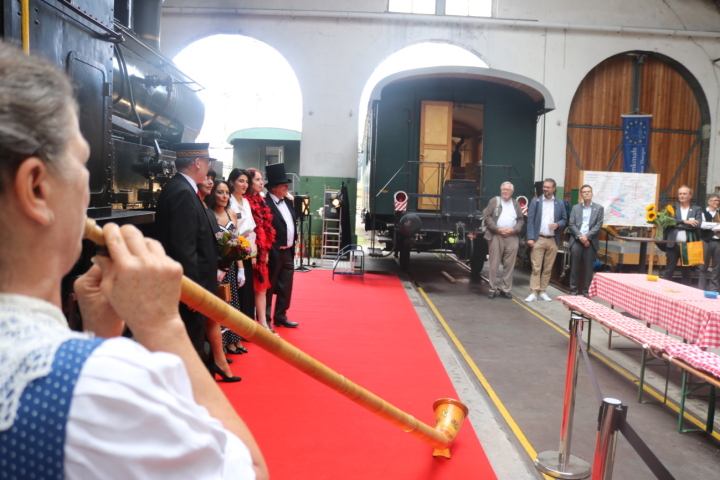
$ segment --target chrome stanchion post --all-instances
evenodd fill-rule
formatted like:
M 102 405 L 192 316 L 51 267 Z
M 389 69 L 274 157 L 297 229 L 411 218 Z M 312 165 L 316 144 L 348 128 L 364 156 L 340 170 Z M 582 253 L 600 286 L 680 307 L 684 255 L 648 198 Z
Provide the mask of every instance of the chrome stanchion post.
M 622 404 L 620 400 L 606 397 L 600 407 L 598 423 L 598 431 L 592 473 L 592 480 L 611 480 L 613 469 L 617 442 L 618 430 L 620 426 L 620 422 L 624 420 L 628 406 Z
M 564 402 L 561 430 L 560 446 L 558 451 L 547 451 L 539 453 L 535 461 L 535 465 L 538 470 L 552 477 L 562 479 L 580 479 L 587 478 L 591 473 L 591 466 L 587 461 L 570 454 L 571 441 L 578 367 L 580 357 L 579 344 L 579 336 L 582 330 L 582 318 L 572 314 L 569 327 L 568 360 L 566 370 L 566 376 Z

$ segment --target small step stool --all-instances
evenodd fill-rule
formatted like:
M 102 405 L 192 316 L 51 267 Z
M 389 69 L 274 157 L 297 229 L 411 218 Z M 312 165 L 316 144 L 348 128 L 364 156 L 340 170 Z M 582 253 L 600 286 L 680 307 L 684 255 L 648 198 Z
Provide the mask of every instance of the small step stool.
M 355 244 L 351 244 L 342 248 L 338 254 L 333 267 L 332 278 L 334 282 L 334 275 L 346 275 L 361 276 L 364 283 L 364 252 L 361 246 Z

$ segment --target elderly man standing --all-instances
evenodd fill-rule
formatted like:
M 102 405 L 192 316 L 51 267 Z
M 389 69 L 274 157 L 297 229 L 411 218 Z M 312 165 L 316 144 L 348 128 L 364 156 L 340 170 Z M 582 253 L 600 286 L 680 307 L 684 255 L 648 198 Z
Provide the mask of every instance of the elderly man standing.
M 720 197 L 716 194 L 712 194 L 708 196 L 707 207 L 703 212 L 703 228 L 701 235 L 704 245 L 704 264 L 699 267 L 700 274 L 698 287 L 702 290 L 706 290 L 718 292 L 720 285 L 720 231 L 713 231 L 712 228 L 705 228 L 705 222 L 708 222 L 708 227 L 712 227 L 712 224 L 720 224 Z M 708 269 L 712 259 L 712 272 L 708 274 Z
M 676 222 L 676 226 L 670 226 L 665 228 L 665 233 L 666 239 L 672 242 L 667 244 L 666 257 L 667 263 L 662 278 L 672 280 L 678 262 L 681 256 L 679 243 L 683 243 L 688 241 L 688 233 L 693 231 L 696 239 L 700 239 L 700 228 L 702 221 L 702 208 L 696 205 L 691 205 L 693 191 L 688 185 L 682 185 L 678 190 L 678 197 L 680 205 L 675 209 L 674 218 Z M 693 267 L 689 267 L 681 266 L 682 279 L 682 283 L 689 286 L 691 282 L 691 271 Z
M 583 287 L 583 295 L 587 296 L 588 289 L 594 275 L 593 266 L 599 247 L 598 233 L 602 227 L 604 219 L 604 207 L 592 202 L 593 192 L 591 185 L 582 185 L 580 192 L 583 202 L 573 206 L 570 216 L 569 227 L 572 233 L 569 242 L 571 253 L 570 295 L 578 295 L 578 280 L 581 261 L 585 272 Z
M 296 328 L 299 323 L 290 321 L 287 316 L 287 311 L 290 307 L 293 286 L 295 242 L 297 238 L 297 234 L 295 226 L 295 214 L 292 201 L 288 197 L 289 184 L 291 180 L 287 177 L 284 163 L 267 165 L 266 169 L 268 194 L 265 200 L 273 213 L 272 224 L 276 232 L 275 241 L 269 255 L 269 275 L 272 286 L 267 289 L 266 319 L 269 325 L 281 326 L 288 328 Z M 274 314 L 271 315 L 273 294 L 276 295 Z
M 530 294 L 524 301 L 533 302 L 539 298 L 545 301 L 552 301 L 546 292 L 558 248 L 562 243 L 562 227 L 567 226 L 567 213 L 564 203 L 553 196 L 556 190 L 556 182 L 550 178 L 543 180 L 543 196 L 535 198 L 530 202 L 528 214 L 527 246 L 533 249 L 531 254 L 532 270 L 530 281 Z
M 489 248 L 489 280 L 490 288 L 488 298 L 494 299 L 497 293 L 504 297 L 509 299 L 513 298 L 511 293 L 514 267 L 519 244 L 519 234 L 524 224 L 524 219 L 520 205 L 512 196 L 514 189 L 513 183 L 505 182 L 500 187 L 501 195 L 497 197 L 492 198 L 483 212 L 483 219 L 486 227 L 485 238 L 488 242 Z M 498 289 L 497 282 L 498 267 L 501 263 L 503 268 L 502 284 Z

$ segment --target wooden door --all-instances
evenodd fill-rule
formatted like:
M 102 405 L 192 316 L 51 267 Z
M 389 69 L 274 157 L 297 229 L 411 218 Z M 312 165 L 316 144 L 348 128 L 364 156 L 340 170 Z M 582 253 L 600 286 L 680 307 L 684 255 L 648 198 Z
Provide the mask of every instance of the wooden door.
M 444 181 L 449 177 L 452 148 L 452 118 L 453 102 L 422 101 L 420 141 L 420 161 L 418 171 L 418 193 L 422 195 L 437 195 L 437 197 L 418 197 L 418 210 L 440 210 L 440 196 Z
M 659 173 L 661 181 L 659 203 L 664 205 L 676 197 L 678 186 L 686 184 L 704 197 L 708 157 L 707 151 L 703 146 L 702 127 L 710 122 L 701 113 L 708 110 L 706 104 L 699 101 L 704 97 L 678 64 L 648 54 L 643 56 L 633 55 L 622 55 L 610 58 L 594 68 L 581 83 L 574 97 L 569 113 L 566 160 L 565 192 L 580 187 L 580 172 L 584 170 L 607 171 L 622 171 L 622 130 L 621 113 L 645 113 L 653 115 L 651 122 L 648 173 Z

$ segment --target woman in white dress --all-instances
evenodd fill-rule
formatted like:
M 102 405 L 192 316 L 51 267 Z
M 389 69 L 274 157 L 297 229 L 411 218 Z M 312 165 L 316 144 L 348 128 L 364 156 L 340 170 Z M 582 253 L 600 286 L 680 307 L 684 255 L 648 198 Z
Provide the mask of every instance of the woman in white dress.
M 256 226 L 249 203 L 243 196 L 247 191 L 250 181 L 250 175 L 244 170 L 235 167 L 231 172 L 228 178 L 228 183 L 230 186 L 230 197 L 229 208 L 233 210 L 237 216 L 237 223 L 236 227 L 240 235 L 245 236 L 250 242 L 254 251 L 256 251 L 256 246 L 255 241 L 256 235 L 254 231 Z M 239 290 L 240 307 L 240 311 L 249 317 L 254 319 L 255 313 L 255 296 L 253 282 L 252 260 L 248 259 L 243 262 L 246 282 Z

